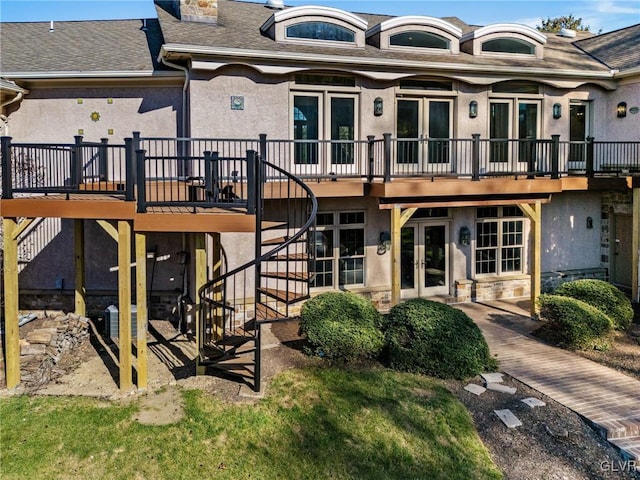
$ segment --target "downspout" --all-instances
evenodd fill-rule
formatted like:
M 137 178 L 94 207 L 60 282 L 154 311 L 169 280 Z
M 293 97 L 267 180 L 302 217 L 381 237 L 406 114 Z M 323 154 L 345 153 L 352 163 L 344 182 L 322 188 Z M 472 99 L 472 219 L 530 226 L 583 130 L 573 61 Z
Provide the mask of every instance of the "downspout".
M 189 135 L 189 129 L 187 123 L 188 116 L 187 113 L 187 93 L 190 81 L 190 76 L 188 67 L 185 67 L 168 61 L 162 56 L 161 52 L 158 57 L 158 62 L 164 65 L 183 71 L 185 74 L 185 79 L 182 91 L 182 120 L 181 137 L 186 139 Z
M 21 101 L 24 95 L 23 92 L 18 92 L 18 94 L 12 99 L 4 103 L 0 104 L 0 109 L 2 109 L 6 106 L 13 103 L 20 101 Z M 0 116 L 0 120 L 5 124 L 4 135 L 5 136 L 9 136 L 9 121 L 7 116 L 3 114 L 1 115 Z

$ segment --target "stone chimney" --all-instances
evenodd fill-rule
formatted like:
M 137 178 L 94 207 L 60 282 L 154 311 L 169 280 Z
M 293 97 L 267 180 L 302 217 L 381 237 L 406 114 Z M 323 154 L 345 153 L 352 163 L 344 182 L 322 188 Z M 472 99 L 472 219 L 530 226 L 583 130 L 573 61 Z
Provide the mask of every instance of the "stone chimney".
M 154 0 L 154 3 L 171 15 L 182 21 L 191 22 L 196 22 L 212 24 L 217 24 L 218 8 L 218 0 Z
M 174 0 L 175 10 L 179 12 L 179 17 L 181 21 L 213 24 L 217 24 L 218 6 L 218 0 Z

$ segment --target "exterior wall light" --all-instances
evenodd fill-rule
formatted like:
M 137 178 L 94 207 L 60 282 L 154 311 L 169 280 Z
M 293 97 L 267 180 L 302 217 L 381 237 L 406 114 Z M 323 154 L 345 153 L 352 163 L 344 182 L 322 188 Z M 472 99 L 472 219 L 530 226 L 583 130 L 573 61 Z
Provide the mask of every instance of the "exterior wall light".
M 379 244 L 377 250 L 378 255 L 382 255 L 386 253 L 391 247 L 391 237 L 390 232 L 386 231 L 382 231 L 384 232 L 380 232 L 379 239 Z
M 376 97 L 374 100 L 373 110 L 375 116 L 381 116 L 383 113 L 383 99 L 380 97 Z
M 593 227 L 593 221 L 592 217 L 588 216 L 586 219 L 586 228 L 588 229 L 592 229 Z
M 622 118 L 626 117 L 627 113 L 627 103 L 625 102 L 619 102 L 617 106 L 617 116 L 618 118 Z
M 464 226 L 460 228 L 459 237 L 459 243 L 466 246 L 470 245 L 471 235 L 471 233 L 468 227 Z
M 476 118 L 478 114 L 478 105 L 477 101 L 473 100 L 469 103 L 469 117 L 472 118 Z
M 553 117 L 554 119 L 558 119 L 561 118 L 562 114 L 562 108 L 560 103 L 556 103 L 554 104 L 553 105 Z

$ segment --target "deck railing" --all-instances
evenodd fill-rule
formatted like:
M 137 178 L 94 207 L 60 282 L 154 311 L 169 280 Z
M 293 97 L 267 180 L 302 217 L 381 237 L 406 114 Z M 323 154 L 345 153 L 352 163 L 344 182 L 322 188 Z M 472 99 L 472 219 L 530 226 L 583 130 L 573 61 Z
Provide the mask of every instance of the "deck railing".
M 135 132 L 123 145 L 111 145 L 106 140 L 96 143 L 85 142 L 79 135 L 72 144 L 43 144 L 11 143 L 10 137 L 2 137 L 2 198 L 12 198 L 14 194 L 32 193 L 107 193 L 124 196 L 128 200 L 138 199 L 141 212 L 151 205 L 214 206 L 243 206 L 248 197 L 246 150 L 259 151 L 262 158 L 306 181 L 360 179 L 364 182 L 381 181 L 412 177 L 454 177 L 475 180 L 490 177 L 510 176 L 532 178 L 540 177 L 557 178 L 568 175 L 593 176 L 614 176 L 640 173 L 640 141 L 597 141 L 592 137 L 579 141 L 561 141 L 557 134 L 547 139 L 488 139 L 476 134 L 467 139 L 394 138 L 388 133 L 378 138 L 369 135 L 366 140 L 273 140 L 263 135 L 253 139 L 143 138 Z M 141 161 L 135 158 L 137 150 L 144 151 Z M 205 152 L 211 153 L 205 161 Z
M 1 137 L 2 187 L 2 198 L 13 198 L 15 194 L 51 194 L 56 193 L 73 194 L 109 194 L 122 196 L 127 200 L 133 200 L 133 179 L 130 174 L 133 167 L 133 148 L 132 139 L 127 139 L 123 145 L 109 144 L 107 139 L 97 142 L 84 142 L 82 136 L 76 136 L 74 144 L 12 143 L 10 137 Z

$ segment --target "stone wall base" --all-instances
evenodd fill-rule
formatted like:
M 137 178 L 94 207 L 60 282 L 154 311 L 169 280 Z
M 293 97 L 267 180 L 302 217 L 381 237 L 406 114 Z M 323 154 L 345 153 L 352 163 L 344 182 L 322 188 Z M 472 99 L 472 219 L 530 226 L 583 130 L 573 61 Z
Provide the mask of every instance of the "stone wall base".
M 580 279 L 597 279 L 607 281 L 608 279 L 607 269 L 598 267 L 598 268 L 582 269 L 546 272 L 541 275 L 541 289 L 542 293 L 550 293 L 563 283 Z
M 24 311 L 35 310 L 60 310 L 70 312 L 74 311 L 74 293 L 70 291 L 55 291 L 42 290 L 38 291 L 21 291 L 19 299 L 19 309 Z M 178 293 L 170 292 L 154 292 L 151 297 L 149 306 L 149 319 L 170 320 L 177 318 L 178 313 L 176 309 Z M 86 297 L 87 317 L 91 318 L 102 317 L 106 308 L 110 305 L 118 305 L 118 297 L 117 292 L 103 292 L 95 293 L 89 292 Z

